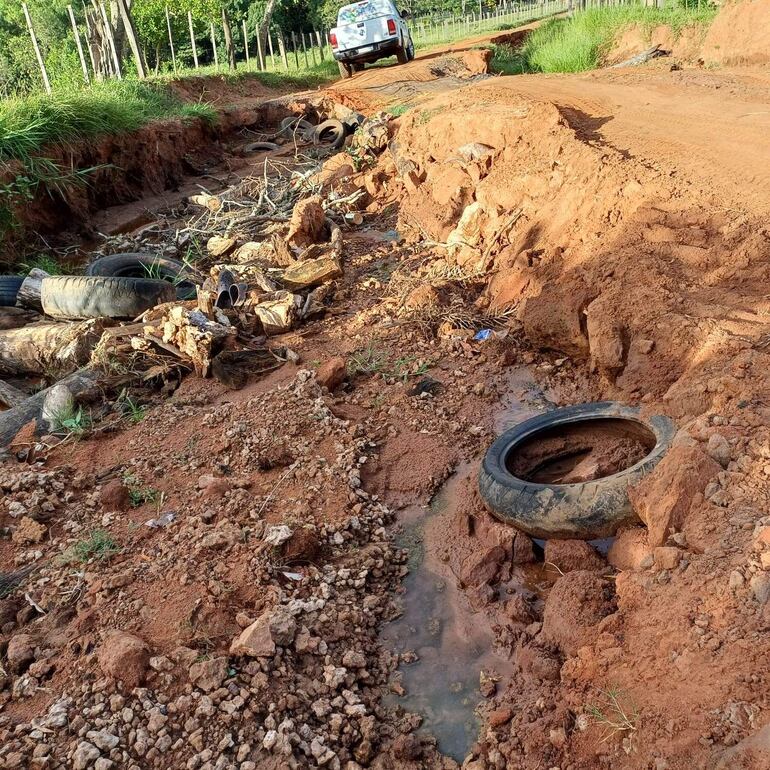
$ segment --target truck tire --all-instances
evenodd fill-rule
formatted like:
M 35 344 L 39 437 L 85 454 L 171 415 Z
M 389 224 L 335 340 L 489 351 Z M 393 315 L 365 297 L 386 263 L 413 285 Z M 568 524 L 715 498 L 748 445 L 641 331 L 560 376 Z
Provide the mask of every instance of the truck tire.
M 413 39 L 412 41 L 410 37 L 409 45 L 407 47 L 407 55 L 408 61 L 413 61 L 415 57 L 415 49 Z
M 193 272 L 181 261 L 174 259 L 139 253 L 124 253 L 100 257 L 93 262 L 86 268 L 86 275 L 105 277 L 125 277 L 149 279 L 150 275 L 155 274 L 161 280 L 168 281 L 175 286 L 177 299 L 184 300 L 196 298 L 197 292 Z
M 338 65 L 341 77 L 344 79 L 348 79 L 351 78 L 353 73 L 352 66 L 341 61 L 338 61 Z
M 0 306 L 5 307 L 15 307 L 19 289 L 24 279 L 23 277 L 14 275 L 0 275 Z
M 674 423 L 665 416 L 641 417 L 640 410 L 611 402 L 597 402 L 557 409 L 524 421 L 499 437 L 485 455 L 479 475 L 479 490 L 486 505 L 495 517 L 536 538 L 593 539 L 615 535 L 620 527 L 639 522 L 629 500 L 627 489 L 651 471 L 667 452 L 676 432 Z M 654 436 L 655 446 L 639 462 L 617 473 L 581 483 L 553 484 L 534 483 L 517 477 L 508 469 L 508 459 L 515 450 L 537 435 L 554 429 L 602 419 L 626 420 L 641 426 Z
M 125 277 L 71 276 L 53 276 L 42 279 L 41 301 L 44 313 L 52 318 L 71 319 L 85 319 L 102 317 L 132 319 L 158 304 L 175 301 L 176 293 L 174 287 L 165 281 Z
M 399 64 L 405 64 L 409 62 L 409 57 L 407 47 L 402 45 L 397 48 L 396 53 L 397 60 Z

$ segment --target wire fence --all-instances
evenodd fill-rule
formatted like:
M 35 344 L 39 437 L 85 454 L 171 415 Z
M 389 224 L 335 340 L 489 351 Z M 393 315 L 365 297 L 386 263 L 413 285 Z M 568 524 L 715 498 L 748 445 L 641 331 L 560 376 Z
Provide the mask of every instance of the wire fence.
M 118 41 L 106 4 L 91 0 L 91 6 L 67 7 L 71 31 L 78 57 L 83 85 L 110 78 L 121 79 L 127 76 L 142 78 L 160 74 L 188 75 L 194 73 L 207 74 L 240 68 L 263 72 L 309 73 L 333 59 L 326 28 L 286 32 L 274 26 L 262 37 L 256 25 L 250 27 L 245 20 L 236 23 L 211 21 L 204 34 L 189 12 L 183 26 L 179 18 L 174 19 L 166 6 L 167 47 L 164 59 L 158 56 L 153 68 L 149 68 L 144 51 L 152 49 L 137 37 L 125 0 L 118 0 L 117 6 L 123 15 L 122 33 L 126 41 Z M 573 5 L 572 0 L 551 0 L 520 2 L 502 1 L 494 7 L 481 5 L 469 7 L 466 14 L 437 13 L 408 20 L 415 45 L 422 47 L 458 39 L 493 30 L 507 28 L 569 10 Z M 35 20 L 24 1 L 22 7 L 43 88 L 50 94 L 52 89 L 49 65 L 40 43 Z

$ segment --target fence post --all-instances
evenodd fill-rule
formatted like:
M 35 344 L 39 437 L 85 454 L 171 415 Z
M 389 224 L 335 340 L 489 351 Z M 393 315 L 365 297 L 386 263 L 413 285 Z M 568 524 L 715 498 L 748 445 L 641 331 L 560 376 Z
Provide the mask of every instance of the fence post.
M 40 68 L 45 89 L 48 94 L 51 95 L 51 88 L 43 58 L 39 46 L 32 22 L 26 2 L 22 2 L 22 6 L 28 29 L 30 35 L 37 60 Z
M 258 63 L 260 71 L 263 71 L 266 69 L 262 46 L 261 37 L 258 25 L 256 31 Z
M 247 27 L 245 17 L 242 21 L 244 42 L 245 55 L 247 66 L 250 62 L 249 47 L 248 40 Z
M 173 39 L 170 17 L 168 5 L 165 5 L 165 14 L 167 23 L 168 37 L 169 41 L 172 60 L 173 69 L 175 74 L 177 74 L 177 69 L 175 53 Z
M 123 23 L 125 35 L 127 39 L 136 63 L 138 77 L 144 79 L 146 76 L 145 65 L 140 45 L 136 33 L 132 18 L 130 14 L 126 0 L 116 0 Z M 79 42 L 78 38 L 78 47 L 80 47 Z
M 324 43 L 320 31 L 315 30 L 316 39 L 318 43 L 321 62 L 325 61 Z
M 212 21 L 210 24 L 210 32 L 213 51 L 215 68 L 219 68 L 218 54 L 215 35 L 215 29 L 214 24 Z
M 318 63 L 315 48 L 313 44 L 313 34 L 311 31 L 309 34 L 310 51 L 314 68 Z
M 108 47 L 112 55 L 116 76 L 118 80 L 122 80 L 122 76 L 121 69 L 111 25 L 103 2 L 100 6 L 101 14 L 105 32 L 108 40 Z
M 194 63 L 195 69 L 199 69 L 199 62 L 197 52 L 197 48 L 195 38 L 193 20 L 191 11 L 188 11 L 188 23 L 191 43 Z
M 310 67 L 304 32 L 300 32 L 300 35 L 302 46 L 306 69 L 309 69 Z
M 294 56 L 297 70 L 299 71 L 300 67 L 299 62 L 299 55 L 297 41 L 296 36 L 293 30 L 291 34 Z
M 268 29 L 268 35 L 267 37 L 270 54 L 271 69 L 276 69 L 274 49 L 272 39 Z
M 288 59 L 286 51 L 285 43 L 281 32 L 279 28 L 277 35 L 278 42 L 280 53 L 284 68 L 288 73 L 289 69 Z
M 80 61 L 83 72 L 84 78 L 86 84 L 90 83 L 90 77 L 84 54 L 83 48 L 81 42 L 73 9 L 71 5 L 68 5 L 67 8 L 73 31 Z

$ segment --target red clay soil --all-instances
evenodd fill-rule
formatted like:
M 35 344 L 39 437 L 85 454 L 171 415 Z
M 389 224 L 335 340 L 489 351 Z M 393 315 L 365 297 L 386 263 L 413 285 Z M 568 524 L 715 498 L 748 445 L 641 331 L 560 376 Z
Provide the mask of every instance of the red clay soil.
M 395 614 L 389 594 L 409 570 L 386 530 L 402 505 L 424 504 L 461 460 L 469 470 L 452 485 L 453 510 L 430 525 L 428 548 L 456 577 L 470 608 L 512 666 L 486 694 L 483 729 L 462 766 L 466 769 L 765 770 L 770 764 L 767 660 L 770 653 L 770 304 L 766 287 L 770 278 L 770 97 L 766 70 L 671 70 L 665 64 L 578 76 L 498 78 L 462 85 L 476 54 L 455 53 L 353 78 L 328 90 L 331 97 L 362 108 L 403 101 L 403 83 L 415 107 L 387 125 L 392 140 L 373 165 L 356 172 L 344 156 L 329 162 L 326 186 L 364 190 L 366 224 L 381 230 L 397 225 L 406 243 L 375 243 L 353 230 L 345 232 L 345 271 L 326 316 L 281 339 L 303 358 L 236 393 L 193 377 L 138 425 L 55 450 L 42 470 L 3 464 L 2 564 L 44 563 L 30 595 L 48 611 L 43 617 L 19 595 L 0 605 L 9 676 L 1 676 L 0 759 L 6 768 L 29 766 L 42 742 L 62 766 L 86 766 L 97 756 L 135 767 L 291 767 L 458 768 L 418 731 L 420 716 L 381 706 L 399 660 L 378 642 L 378 627 Z M 495 522 L 480 501 L 474 478 L 517 373 L 527 366 L 557 404 L 609 398 L 671 416 L 681 428 L 666 459 L 630 493 L 640 526 L 618 535 L 605 560 L 584 543 L 547 543 L 544 558 L 529 538 Z M 335 394 L 322 390 L 313 371 L 325 360 L 368 350 L 411 365 L 405 377 L 354 372 Z M 55 557 L 96 528 L 108 528 L 121 550 L 80 567 Z M 134 650 L 121 675 L 141 670 L 146 688 L 121 688 L 105 661 L 116 629 L 143 637 L 153 657 L 124 636 L 119 646 Z M 254 642 L 273 648 L 249 662 L 229 646 L 243 628 L 268 615 L 271 627 Z M 103 488 L 120 478 L 141 496 L 136 508 L 118 512 Z M 49 712 L 42 732 L 32 722 L 64 691 L 74 698 L 60 725 Z M 45 523 L 44 542 L 27 542 L 18 521 L 26 512 Z M 508 331 L 485 344 L 469 338 L 493 318 Z M 435 396 L 414 395 L 410 387 L 427 374 L 441 383 Z M 145 523 L 170 509 L 178 518 L 168 529 L 151 529 Z M 276 543 L 283 524 L 292 529 L 289 543 Z M 118 731 L 118 748 L 96 730 Z M 427 79 L 431 66 L 444 74 L 441 82 Z

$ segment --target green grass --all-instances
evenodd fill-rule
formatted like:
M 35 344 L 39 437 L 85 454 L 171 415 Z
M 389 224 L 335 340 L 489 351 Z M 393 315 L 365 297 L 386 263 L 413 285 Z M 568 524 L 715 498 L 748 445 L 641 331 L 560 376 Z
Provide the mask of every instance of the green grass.
M 628 27 L 638 24 L 647 35 L 658 25 L 668 25 L 677 37 L 686 27 L 693 25 L 709 25 L 717 11 L 712 8 L 697 8 L 675 7 L 662 9 L 640 6 L 621 6 L 591 9 L 576 14 L 570 19 L 551 19 L 533 31 L 518 50 L 514 50 L 507 46 L 494 46 L 492 65 L 494 71 L 506 74 L 519 74 L 528 72 L 561 73 L 580 72 L 596 68 L 602 64 L 619 32 Z
M 120 548 L 107 530 L 98 529 L 90 532 L 87 538 L 76 543 L 63 553 L 61 559 L 65 563 L 85 563 L 93 559 L 104 560 L 120 552 Z
M 77 266 L 73 263 L 59 259 L 55 256 L 41 253 L 29 258 L 18 264 L 17 269 L 20 274 L 25 275 L 29 273 L 32 269 L 40 269 L 46 272 L 50 275 L 69 275 L 77 272 Z
M 63 433 L 69 436 L 82 437 L 90 430 L 92 423 L 90 415 L 84 412 L 82 407 L 71 407 L 55 414 L 53 424 L 53 430 L 57 433 Z

